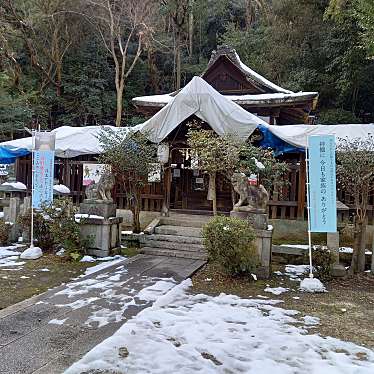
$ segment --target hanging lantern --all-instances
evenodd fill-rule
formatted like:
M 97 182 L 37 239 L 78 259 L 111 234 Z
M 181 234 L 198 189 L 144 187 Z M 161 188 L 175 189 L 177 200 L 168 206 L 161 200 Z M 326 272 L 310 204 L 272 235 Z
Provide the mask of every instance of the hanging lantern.
M 169 159 L 169 145 L 164 143 L 158 145 L 157 154 L 158 161 L 162 164 L 164 164 L 168 163 Z

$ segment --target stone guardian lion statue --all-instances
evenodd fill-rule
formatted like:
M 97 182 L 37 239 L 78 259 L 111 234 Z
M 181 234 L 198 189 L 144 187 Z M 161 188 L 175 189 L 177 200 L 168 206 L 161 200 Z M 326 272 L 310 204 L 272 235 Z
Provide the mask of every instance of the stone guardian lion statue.
M 88 200 L 92 200 L 110 203 L 112 203 L 113 199 L 111 195 L 111 192 L 115 184 L 115 179 L 112 173 L 108 172 L 104 172 L 101 176 L 98 183 L 94 183 L 88 186 L 85 191 L 86 196 Z
M 239 200 L 234 206 L 234 210 L 239 211 L 249 211 L 254 210 L 258 211 L 265 212 L 269 201 L 269 195 L 263 185 L 255 186 L 248 184 L 248 180 L 247 176 L 243 173 L 234 173 L 231 178 L 231 182 L 234 189 L 239 195 Z

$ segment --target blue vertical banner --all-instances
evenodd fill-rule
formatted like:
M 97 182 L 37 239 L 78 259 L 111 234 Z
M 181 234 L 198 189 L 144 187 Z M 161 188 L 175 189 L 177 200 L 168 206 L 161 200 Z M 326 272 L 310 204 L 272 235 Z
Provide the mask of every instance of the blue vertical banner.
M 33 208 L 40 209 L 44 205 L 50 205 L 53 201 L 53 193 L 54 171 L 54 151 L 46 150 L 38 150 L 34 151 L 33 162 L 33 192 L 32 194 Z
M 325 135 L 323 136 L 308 136 L 308 142 L 309 164 L 309 198 L 310 220 L 310 232 L 336 232 L 337 230 L 336 184 L 335 144 L 335 135 Z

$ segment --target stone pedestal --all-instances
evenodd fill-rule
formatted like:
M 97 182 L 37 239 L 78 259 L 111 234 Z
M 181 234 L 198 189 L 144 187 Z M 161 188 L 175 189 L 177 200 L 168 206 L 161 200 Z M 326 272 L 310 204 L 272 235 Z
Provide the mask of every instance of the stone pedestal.
M 327 247 L 334 253 L 335 257 L 335 261 L 333 265 L 332 266 L 332 276 L 335 277 L 344 277 L 346 274 L 346 270 L 344 266 L 339 263 L 339 232 L 335 232 L 331 233 L 327 233 Z
M 81 220 L 80 228 L 81 230 L 81 237 L 86 240 L 88 240 L 88 254 L 101 257 L 109 256 L 113 250 L 120 248 L 121 240 L 121 224 L 123 219 L 120 217 L 112 217 L 108 218 L 85 218 Z
M 258 279 L 265 279 L 270 277 L 271 271 L 272 243 L 272 239 L 273 229 L 268 230 L 268 220 L 267 215 L 261 210 L 256 210 L 246 211 L 236 210 L 230 212 L 230 216 L 248 220 L 253 227 L 255 231 L 256 235 L 256 245 L 259 258 L 260 262 L 260 265 L 257 269 L 256 276 L 257 274 Z
M 111 202 L 105 202 L 105 201 L 85 199 L 80 205 L 80 213 L 85 214 L 94 215 L 106 218 L 115 217 L 116 217 L 116 204 L 115 204 Z

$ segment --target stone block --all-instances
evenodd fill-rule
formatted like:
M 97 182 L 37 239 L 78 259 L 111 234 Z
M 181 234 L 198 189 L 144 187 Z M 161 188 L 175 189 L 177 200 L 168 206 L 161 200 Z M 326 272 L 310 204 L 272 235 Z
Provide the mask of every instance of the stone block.
M 334 263 L 336 264 L 333 264 L 331 274 L 334 277 L 342 277 L 346 276 L 346 270 L 344 266 L 338 263 Z
M 80 213 L 93 215 L 100 216 L 105 218 L 116 217 L 116 204 L 113 203 L 103 202 L 93 200 L 89 200 L 85 199 L 80 205 L 80 210 L 79 208 Z
M 108 256 L 114 250 L 120 248 L 121 234 L 121 228 L 122 218 L 118 217 L 106 218 L 85 218 L 80 225 L 82 239 L 88 240 L 88 253 L 100 257 Z

